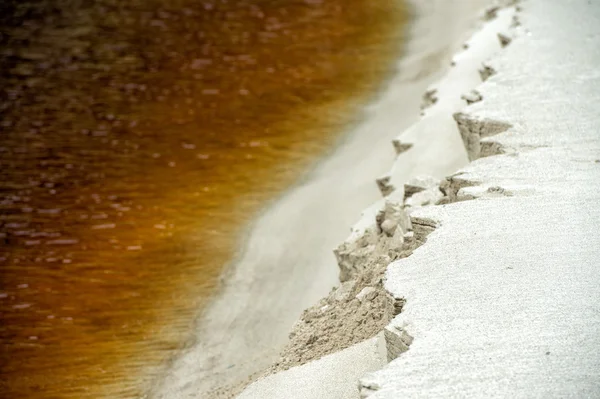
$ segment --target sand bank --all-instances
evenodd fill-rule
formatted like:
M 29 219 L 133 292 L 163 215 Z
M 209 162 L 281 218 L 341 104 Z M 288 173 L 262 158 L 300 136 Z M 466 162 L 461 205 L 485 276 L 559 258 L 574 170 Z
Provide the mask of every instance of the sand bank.
M 440 181 L 422 177 L 405 181 L 403 195 L 394 199 L 400 180 L 398 162 L 415 148 L 408 149 L 414 136 L 414 127 L 396 139 L 396 148 L 403 150 L 391 171 L 379 181 L 389 203 L 398 201 L 410 221 L 394 226 L 404 231 L 402 238 L 417 247 L 411 255 L 394 261 L 387 268 L 384 287 L 391 304 L 400 304 L 395 317 L 383 330 L 385 353 L 379 352 L 380 360 L 390 364 L 355 381 L 357 389 L 345 396 L 375 399 L 405 397 L 596 397 L 600 392 L 598 349 L 600 345 L 600 313 L 596 307 L 600 296 L 600 272 L 596 266 L 600 255 L 600 241 L 596 233 L 600 217 L 600 197 L 596 188 L 600 181 L 600 121 L 597 107 L 600 90 L 600 77 L 597 66 L 600 61 L 600 6 L 589 1 L 529 0 L 497 13 L 495 20 L 511 15 L 510 29 L 497 31 L 496 40 L 504 49 L 482 66 L 480 76 L 484 83 L 470 88 L 462 97 L 470 106 L 446 115 L 453 118 L 472 163 Z M 367 342 L 260 380 L 249 387 L 241 398 L 337 398 L 353 381 L 315 377 L 315 372 L 334 376 L 347 369 L 354 376 L 364 355 L 359 352 Z M 369 256 L 369 233 L 374 227 L 379 237 L 396 236 L 386 212 L 374 222 L 364 217 L 360 228 L 347 244 L 355 244 L 354 253 Z M 360 256 L 347 257 L 349 282 L 365 265 Z M 429 89 L 425 97 L 433 113 L 443 101 L 437 94 L 448 81 L 442 81 L 437 92 Z M 468 58 L 468 51 L 456 57 L 456 67 Z M 469 49 L 482 35 L 482 31 L 469 41 Z M 362 365 L 366 373 L 374 366 L 366 360 Z M 305 388 L 286 391 L 302 381 Z
M 398 74 L 389 83 L 389 87 L 367 111 L 364 122 L 347 134 L 347 139 L 300 184 L 264 213 L 250 231 L 242 257 L 232 268 L 222 293 L 207 310 L 197 328 L 197 343 L 174 362 L 165 378 L 157 382 L 151 398 L 207 397 L 207 392 L 219 386 L 235 383 L 271 365 L 287 341 L 289 332 L 302 311 L 323 296 L 338 283 L 339 270 L 332 250 L 346 238 L 348 230 L 362 210 L 381 196 L 372 178 L 386 172 L 395 157 L 390 141 L 419 118 L 422 93 L 449 68 L 451 54 L 458 50 L 469 32 L 476 28 L 478 14 L 487 2 L 482 0 L 458 1 L 429 0 L 414 2 L 415 20 L 410 29 L 410 38 L 403 58 L 398 61 Z M 458 140 L 455 148 L 444 143 L 431 143 L 449 156 L 437 158 L 440 162 L 458 167 L 466 162 L 466 154 Z

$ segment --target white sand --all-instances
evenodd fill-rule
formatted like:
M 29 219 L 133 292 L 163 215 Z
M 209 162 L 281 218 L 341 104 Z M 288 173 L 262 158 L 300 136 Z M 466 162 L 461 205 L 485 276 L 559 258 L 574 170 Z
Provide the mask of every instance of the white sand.
M 497 73 L 478 88 L 484 100 L 465 109 L 462 118 L 464 138 L 471 158 L 476 160 L 452 177 L 451 191 L 459 202 L 443 206 L 427 207 L 412 215 L 414 224 L 434 226 L 425 243 L 409 257 L 393 263 L 388 267 L 386 287 L 392 294 L 406 299 L 406 306 L 387 328 L 413 338 L 408 349 L 382 370 L 362 379 L 362 394 L 370 399 L 413 398 L 600 398 L 600 248 L 600 107 L 600 2 L 585 0 L 529 0 L 522 2 L 522 26 L 512 44 L 490 63 Z M 491 130 L 501 122 L 507 128 L 502 132 Z
M 338 281 L 338 269 L 331 250 L 346 238 L 349 228 L 365 208 L 381 197 L 373 180 L 388 169 L 395 156 L 390 141 L 418 119 L 422 93 L 449 68 L 450 57 L 476 27 L 477 17 L 488 0 L 420 0 L 414 2 L 417 17 L 410 31 L 411 36 L 405 57 L 398 62 L 399 71 L 380 100 L 370 106 L 366 121 L 348 134 L 347 140 L 327 159 L 323 161 L 302 185 L 293 189 L 259 218 L 249 236 L 243 256 L 234 266 L 222 293 L 207 310 L 197 329 L 197 344 L 175 361 L 166 377 L 157 383 L 151 398 L 204 398 L 207 391 L 215 387 L 236 382 L 266 367 L 274 360 L 287 339 L 288 332 L 302 311 L 327 293 Z M 464 150 L 459 140 L 454 144 L 430 142 L 433 165 L 439 163 L 441 168 L 458 167 L 467 162 Z

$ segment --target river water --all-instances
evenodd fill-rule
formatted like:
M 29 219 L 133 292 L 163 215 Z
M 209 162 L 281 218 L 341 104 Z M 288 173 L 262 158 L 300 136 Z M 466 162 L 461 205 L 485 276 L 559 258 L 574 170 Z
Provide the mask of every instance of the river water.
M 334 145 L 343 129 L 360 119 L 360 107 L 381 87 L 396 58 L 406 13 L 396 0 L 85 0 L 5 0 L 0 7 L 0 277 L 0 398 L 138 398 L 146 385 L 188 337 L 193 319 L 206 300 L 218 290 L 220 273 L 235 254 L 241 230 L 266 203 L 292 184 L 314 161 Z

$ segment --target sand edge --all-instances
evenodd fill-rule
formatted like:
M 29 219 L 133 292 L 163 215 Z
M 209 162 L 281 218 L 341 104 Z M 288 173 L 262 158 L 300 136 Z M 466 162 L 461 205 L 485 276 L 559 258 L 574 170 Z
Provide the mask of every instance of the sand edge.
M 372 363 L 362 360 L 369 358 L 359 351 L 349 364 L 347 359 L 348 353 L 358 347 L 362 339 L 375 335 L 387 349 L 379 353 L 381 365 L 393 359 L 406 344 L 407 336 L 399 336 L 379 322 L 374 324 L 366 321 L 378 315 L 388 319 L 398 314 L 405 303 L 404 299 L 383 288 L 383 270 L 392 260 L 406 258 L 417 247 L 424 243 L 425 237 L 435 226 L 411 216 L 426 206 L 450 202 L 448 195 L 440 185 L 443 181 L 436 177 L 452 171 L 451 167 L 434 162 L 428 164 L 415 160 L 415 156 L 429 158 L 444 155 L 444 151 L 427 145 L 433 140 L 451 141 L 451 137 L 460 137 L 460 130 L 452 115 L 469 103 L 480 101 L 472 89 L 485 79 L 485 61 L 505 47 L 517 23 L 516 10 L 509 1 L 487 7 L 480 16 L 485 23 L 451 60 L 452 69 L 439 81 L 425 91 L 422 101 L 422 119 L 392 141 L 397 157 L 391 170 L 376 180 L 383 198 L 364 211 L 361 220 L 353 227 L 351 235 L 336 251 L 342 284 L 327 297 L 306 311 L 292 333 L 292 340 L 272 371 L 289 369 L 263 378 L 246 389 L 240 398 L 277 397 L 311 398 L 359 397 L 354 371 L 340 378 L 340 369 L 371 371 Z M 324 381 L 321 373 L 332 373 L 338 377 Z M 345 340 L 341 349 L 330 341 Z M 362 395 L 369 389 L 362 386 Z

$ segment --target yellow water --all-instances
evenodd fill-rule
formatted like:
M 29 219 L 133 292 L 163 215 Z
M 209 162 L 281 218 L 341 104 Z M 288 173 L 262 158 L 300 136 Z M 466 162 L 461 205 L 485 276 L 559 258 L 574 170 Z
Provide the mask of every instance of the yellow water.
M 138 396 L 165 359 L 169 358 L 188 336 L 193 318 L 218 285 L 218 276 L 236 251 L 240 231 L 267 201 L 286 189 L 320 155 L 333 146 L 343 128 L 360 118 L 360 106 L 381 87 L 397 55 L 406 13 L 396 0 L 169 0 L 5 0 L 0 7 L 0 96 L 0 345 L 0 398 L 121 398 Z

